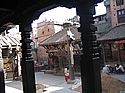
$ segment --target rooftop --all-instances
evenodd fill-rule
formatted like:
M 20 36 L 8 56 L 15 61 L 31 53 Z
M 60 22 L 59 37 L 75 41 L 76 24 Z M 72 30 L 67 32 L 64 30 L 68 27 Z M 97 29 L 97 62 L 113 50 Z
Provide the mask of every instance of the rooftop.
M 42 45 L 47 45 L 59 43 L 64 42 L 70 39 L 67 37 L 67 30 L 64 29 L 58 32 L 52 36 L 51 36 L 39 44 Z M 78 32 L 77 28 L 72 28 L 69 30 L 73 33 L 76 40 L 80 40 L 80 36 L 81 36 L 80 32 Z
M 113 40 L 118 40 L 125 39 L 125 24 L 121 24 L 123 25 L 119 25 L 111 29 L 105 34 L 101 37 L 96 40 L 100 41 L 104 41 Z

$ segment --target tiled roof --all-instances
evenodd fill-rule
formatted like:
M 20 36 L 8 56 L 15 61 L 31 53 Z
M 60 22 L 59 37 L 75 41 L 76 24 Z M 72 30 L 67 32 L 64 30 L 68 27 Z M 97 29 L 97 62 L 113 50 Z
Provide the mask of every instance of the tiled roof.
M 104 33 L 110 30 L 108 29 L 111 29 L 111 24 L 106 22 L 104 23 L 96 24 L 95 27 L 96 25 L 97 29 L 96 33 Z
M 68 40 L 69 38 L 68 39 L 66 30 L 62 29 L 64 30 L 62 30 L 58 32 L 52 36 L 51 36 L 45 40 L 40 43 L 40 45 L 46 45 L 58 43 L 64 42 Z M 76 40 L 80 40 L 81 35 L 79 31 L 78 33 L 78 30 L 76 28 L 72 28 L 69 30 L 73 33 Z
M 96 40 L 101 41 L 115 40 L 125 39 L 125 24 L 121 24 L 123 25 L 119 25 L 109 30 L 106 34 Z

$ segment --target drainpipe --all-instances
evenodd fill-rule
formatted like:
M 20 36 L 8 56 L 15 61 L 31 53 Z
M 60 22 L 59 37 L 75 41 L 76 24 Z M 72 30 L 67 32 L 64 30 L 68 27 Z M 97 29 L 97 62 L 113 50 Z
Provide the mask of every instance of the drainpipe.
M 74 67 L 74 61 L 73 52 L 73 48 L 72 43 L 69 44 L 70 52 L 70 78 L 71 82 L 74 82 L 75 78 Z

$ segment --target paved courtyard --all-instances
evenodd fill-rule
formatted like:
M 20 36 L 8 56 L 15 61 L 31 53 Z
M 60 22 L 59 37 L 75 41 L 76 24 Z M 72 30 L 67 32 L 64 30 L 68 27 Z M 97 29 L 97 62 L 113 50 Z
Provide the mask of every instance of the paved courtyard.
M 76 91 L 71 90 L 72 84 L 67 84 L 65 81 L 63 76 L 57 76 L 50 74 L 45 74 L 42 72 L 36 72 L 35 74 L 36 80 L 36 84 L 42 84 L 46 86 L 45 90 L 47 90 L 43 92 L 42 89 L 37 90 L 37 93 L 81 93 Z M 12 79 L 8 79 L 4 82 L 6 83 L 5 89 L 6 87 L 6 93 L 23 93 L 22 88 L 22 82 L 20 81 L 13 81 Z M 111 76 L 114 78 L 118 79 L 124 82 L 125 82 L 125 74 L 121 75 L 112 74 Z M 80 79 L 80 77 L 76 77 L 79 79 Z M 119 93 L 123 93 L 125 92 L 121 92 Z
M 125 83 L 125 74 L 118 74 L 120 75 L 116 74 L 112 74 L 111 77 L 115 78 Z
M 42 89 L 37 90 L 37 93 L 79 93 L 79 92 L 71 90 L 70 88 L 72 87 L 72 84 L 68 84 L 64 81 L 64 77 L 62 76 L 55 76 L 51 74 L 45 74 L 42 72 L 39 72 L 35 73 L 36 80 L 36 84 L 44 84 L 47 88 L 44 89 L 47 91 L 43 92 Z M 14 81 L 11 79 L 7 79 L 5 83 L 6 83 L 6 88 L 5 86 L 6 90 L 6 93 L 23 93 L 22 88 L 22 82 L 20 81 Z

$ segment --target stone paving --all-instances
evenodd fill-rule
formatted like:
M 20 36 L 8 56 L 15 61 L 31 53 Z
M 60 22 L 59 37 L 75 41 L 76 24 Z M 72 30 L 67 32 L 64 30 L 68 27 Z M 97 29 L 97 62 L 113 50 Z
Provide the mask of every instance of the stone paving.
M 125 83 L 125 74 L 111 74 L 111 77 L 115 78 Z
M 48 87 L 44 90 L 48 90 L 47 91 L 43 93 L 80 93 L 75 91 L 74 91 L 70 89 L 72 86 L 72 84 L 67 84 L 65 81 L 63 76 L 57 76 L 50 74 L 44 74 L 43 76 L 43 73 L 40 72 L 36 73 L 36 82 L 37 84 L 41 83 L 39 84 L 44 84 Z M 38 93 L 41 93 L 41 91 L 38 91 Z
M 62 76 L 55 76 L 51 74 L 45 74 L 42 72 L 39 72 L 35 73 L 36 80 L 36 84 L 44 84 L 47 88 L 44 89 L 47 91 L 43 92 L 43 90 L 41 89 L 37 90 L 37 93 L 75 93 L 79 93 L 79 92 L 71 90 L 70 88 L 72 87 L 72 84 L 68 84 L 64 81 L 64 77 Z M 5 83 L 6 83 L 5 89 L 6 87 L 6 93 L 23 93 L 22 88 L 22 82 L 20 81 L 14 81 L 11 79 L 7 79 Z
M 70 89 L 72 86 L 72 84 L 67 84 L 65 81 L 63 76 L 57 76 L 50 74 L 45 74 L 42 72 L 36 72 L 35 74 L 36 80 L 36 84 L 42 84 L 46 86 L 48 88 L 44 89 L 47 91 L 43 92 L 43 90 L 41 89 L 37 90 L 37 93 L 80 93 L 81 92 L 74 91 Z M 5 89 L 6 87 L 6 93 L 23 93 L 22 88 L 22 82 L 20 81 L 14 81 L 11 79 L 7 79 L 5 83 L 6 83 Z M 111 77 L 121 80 L 121 81 L 125 82 L 125 74 L 122 75 L 112 74 Z M 120 91 L 122 92 L 118 92 L 121 93 L 125 93 L 125 91 Z M 80 77 L 76 77 L 76 78 L 80 79 Z
M 111 77 L 115 78 L 125 83 L 125 74 L 111 74 Z M 125 93 L 125 90 L 121 91 L 118 93 Z

